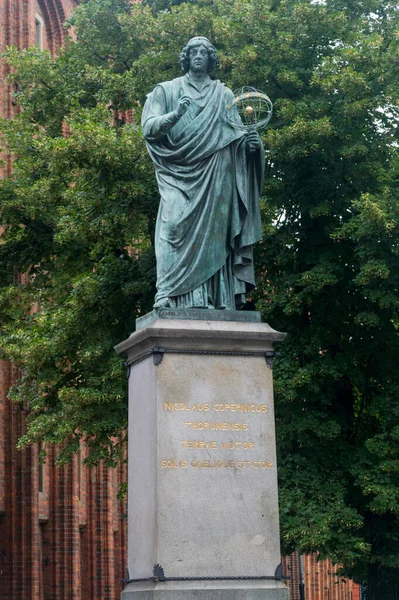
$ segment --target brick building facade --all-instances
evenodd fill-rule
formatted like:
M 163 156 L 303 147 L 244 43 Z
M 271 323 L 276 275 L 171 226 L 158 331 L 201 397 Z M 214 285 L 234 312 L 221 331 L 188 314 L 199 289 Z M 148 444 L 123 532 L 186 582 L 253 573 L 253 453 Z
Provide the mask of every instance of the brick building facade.
M 39 464 L 39 447 L 33 446 L 22 451 L 16 450 L 16 443 L 25 430 L 25 413 L 22 406 L 13 404 L 7 397 L 8 390 L 19 374 L 15 366 L 0 360 L 0 600 L 116 600 L 120 598 L 121 580 L 125 575 L 126 555 L 126 505 L 117 498 L 120 483 L 126 480 L 126 464 L 110 470 L 101 465 L 93 469 L 87 469 L 83 464 L 85 450 L 83 446 L 70 465 L 58 468 L 53 465 L 58 449 L 48 447 L 46 465 Z M 78 0 L 0 0 L 0 52 L 12 44 L 22 49 L 34 44 L 55 54 L 66 38 L 62 23 L 78 4 Z M 359 589 L 350 581 L 336 580 L 334 568 L 329 561 L 317 561 L 315 555 L 304 557 L 306 600 L 359 600 Z M 7 69 L 4 61 L 0 61 L 0 117 L 12 118 L 16 110 L 11 97 L 12 86 L 5 84 Z M 290 579 L 291 600 L 299 600 L 299 556 L 295 554 L 283 560 L 284 572 Z M 8 160 L 0 175 L 9 175 L 12 163 Z
M 39 448 L 34 446 L 22 451 L 16 449 L 16 441 L 24 433 L 25 415 L 21 407 L 10 402 L 6 397 L 7 390 L 18 375 L 17 371 L 10 363 L 0 362 L 0 600 L 119 600 L 126 559 L 126 508 L 117 498 L 119 483 L 126 480 L 126 464 L 111 471 L 103 466 L 88 470 L 83 465 L 84 447 L 75 457 L 71 464 L 60 468 L 54 466 L 57 448 L 48 447 L 46 465 L 39 464 Z

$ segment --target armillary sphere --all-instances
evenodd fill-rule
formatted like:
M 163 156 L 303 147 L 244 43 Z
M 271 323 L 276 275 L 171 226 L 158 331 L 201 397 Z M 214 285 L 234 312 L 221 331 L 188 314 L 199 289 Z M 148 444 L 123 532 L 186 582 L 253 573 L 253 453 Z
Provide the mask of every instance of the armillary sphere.
M 273 106 L 269 97 L 264 93 L 252 87 L 244 87 L 234 92 L 234 98 L 227 107 L 227 121 L 234 127 L 246 131 L 255 130 L 259 130 L 266 127 L 271 118 Z

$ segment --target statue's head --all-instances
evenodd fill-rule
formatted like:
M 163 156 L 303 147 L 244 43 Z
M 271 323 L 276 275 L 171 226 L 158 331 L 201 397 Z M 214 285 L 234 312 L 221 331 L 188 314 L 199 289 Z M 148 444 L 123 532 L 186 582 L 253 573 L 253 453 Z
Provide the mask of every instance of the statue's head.
M 182 50 L 180 54 L 180 64 L 183 71 L 187 73 L 190 67 L 190 50 L 199 46 L 204 46 L 208 51 L 209 60 L 208 61 L 208 72 L 212 71 L 216 67 L 218 63 L 218 58 L 217 51 L 208 39 L 204 37 L 200 36 L 192 37 Z

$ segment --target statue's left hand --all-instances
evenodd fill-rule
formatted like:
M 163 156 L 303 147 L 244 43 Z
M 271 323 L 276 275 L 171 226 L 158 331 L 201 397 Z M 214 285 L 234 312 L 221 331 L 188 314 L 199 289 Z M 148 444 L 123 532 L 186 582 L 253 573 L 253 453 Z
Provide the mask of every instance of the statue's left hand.
M 254 152 L 261 147 L 262 142 L 257 131 L 253 130 L 252 130 L 247 134 L 246 138 L 246 142 L 247 148 L 252 154 Z

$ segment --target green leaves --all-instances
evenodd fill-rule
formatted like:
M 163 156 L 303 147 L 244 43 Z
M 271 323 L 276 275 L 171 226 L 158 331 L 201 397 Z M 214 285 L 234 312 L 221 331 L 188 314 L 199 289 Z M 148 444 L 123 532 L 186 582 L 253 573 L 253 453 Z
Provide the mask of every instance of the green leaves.
M 0 221 L 4 229 L 0 253 L 0 268 L 4 276 L 0 290 L 1 324 L 3 356 L 18 363 L 25 374 L 10 393 L 28 409 L 28 428 L 19 446 L 42 440 L 62 445 L 59 461 L 67 460 L 76 449 L 80 437 L 84 437 L 91 450 L 90 464 L 105 458 L 110 465 L 122 454 L 127 422 L 126 379 L 120 360 L 114 353 L 113 346 L 132 332 L 136 315 L 149 310 L 154 292 L 155 267 L 150 241 L 156 213 L 157 197 L 156 186 L 139 127 L 138 100 L 128 101 L 126 92 L 131 74 L 123 61 L 130 60 L 121 45 L 123 38 L 119 17 L 126 13 L 126 3 L 89 2 L 83 5 L 73 20 L 79 40 L 60 53 L 57 59 L 33 49 L 22 51 L 8 49 L 7 54 L 18 89 L 16 99 L 24 110 L 12 121 L 2 123 L 3 138 L 15 157 L 13 177 L 0 183 Z M 127 123 L 122 109 L 132 109 L 133 123 Z M 25 275 L 16 277 L 17 270 Z

